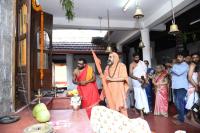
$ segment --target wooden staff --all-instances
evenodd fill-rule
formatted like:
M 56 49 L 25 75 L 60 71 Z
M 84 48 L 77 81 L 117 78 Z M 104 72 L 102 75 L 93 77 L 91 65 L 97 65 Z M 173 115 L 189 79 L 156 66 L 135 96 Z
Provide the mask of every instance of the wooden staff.
M 110 90 L 109 92 L 108 87 L 106 82 L 106 78 L 103 73 L 101 68 L 101 64 L 100 66 L 101 62 L 99 58 L 98 58 L 93 50 L 91 50 L 92 52 L 93 57 L 98 71 L 102 80 L 103 88 L 103 89 L 105 93 L 105 95 L 108 101 L 109 108 L 114 108 L 114 103 L 112 98 L 111 95 Z

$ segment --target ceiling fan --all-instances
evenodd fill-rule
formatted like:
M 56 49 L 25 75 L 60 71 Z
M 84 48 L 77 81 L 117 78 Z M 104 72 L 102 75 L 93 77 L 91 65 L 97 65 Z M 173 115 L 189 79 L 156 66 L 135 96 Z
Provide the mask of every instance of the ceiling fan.
M 200 18 L 198 19 L 193 21 L 188 24 L 191 25 L 198 23 L 199 21 L 200 23 Z

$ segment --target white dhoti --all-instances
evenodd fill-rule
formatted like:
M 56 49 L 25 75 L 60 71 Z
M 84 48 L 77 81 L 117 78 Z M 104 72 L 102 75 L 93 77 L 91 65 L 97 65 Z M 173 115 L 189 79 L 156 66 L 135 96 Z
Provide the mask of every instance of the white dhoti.
M 140 87 L 134 87 L 134 91 L 135 101 L 135 108 L 140 110 L 144 110 L 145 113 L 149 113 L 149 108 L 147 96 L 145 91 L 146 90 Z
M 187 102 L 185 108 L 189 110 L 191 110 L 191 109 L 195 102 L 196 103 L 197 102 L 199 98 L 198 94 L 195 90 L 195 86 L 194 88 L 193 85 L 189 83 L 189 88 L 187 92 Z M 197 72 L 193 72 L 192 77 L 193 80 L 197 85 L 198 81 L 198 73 Z
M 141 83 L 137 80 L 132 79 L 132 84 L 134 89 L 135 105 L 136 109 L 143 110 L 144 110 L 145 113 L 149 113 L 149 108 L 147 96 L 144 88 L 141 87 Z M 147 69 L 145 64 L 143 63 L 145 62 L 140 61 L 140 63 L 139 61 L 137 65 L 133 70 L 133 76 L 140 78 L 142 77 L 140 76 L 142 76 L 146 77 L 146 73 Z
M 198 101 L 199 97 L 197 92 L 195 91 L 191 92 L 193 93 L 188 93 L 187 96 L 187 102 L 185 108 L 189 110 L 191 110 L 191 109 L 195 102 L 196 103 Z M 191 89 L 191 88 L 190 87 L 190 89 Z

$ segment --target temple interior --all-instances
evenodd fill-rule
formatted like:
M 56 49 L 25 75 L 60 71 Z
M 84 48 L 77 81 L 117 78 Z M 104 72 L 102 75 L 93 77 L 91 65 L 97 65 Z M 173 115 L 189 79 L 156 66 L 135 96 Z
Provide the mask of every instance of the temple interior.
M 200 12 L 200 0 L 79 0 L 0 0 L 0 133 L 7 133 L 110 133 L 200 133 Z M 190 104 L 192 104 L 190 108 L 187 107 L 190 92 L 189 88 L 194 88 L 192 92 L 193 96 Z M 185 68 L 179 64 L 185 64 L 187 71 L 185 74 L 175 74 Z M 185 96 L 182 96 L 178 90 L 183 90 Z M 143 69 L 145 69 L 144 75 L 141 75 Z M 177 71 L 175 72 L 175 65 L 177 65 Z M 142 62 L 145 66 L 140 65 Z M 183 87 L 187 83 L 187 87 Z M 136 84 L 140 84 L 139 88 Z M 181 86 L 177 88 L 173 86 Z

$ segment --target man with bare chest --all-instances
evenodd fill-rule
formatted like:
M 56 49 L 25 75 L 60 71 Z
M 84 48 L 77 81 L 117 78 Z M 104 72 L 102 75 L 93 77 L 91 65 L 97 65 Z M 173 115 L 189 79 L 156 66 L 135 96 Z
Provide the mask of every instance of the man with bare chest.
M 77 89 L 82 99 L 82 108 L 85 108 L 90 119 L 90 117 L 92 107 L 98 104 L 100 100 L 98 92 L 97 84 L 96 83 L 96 79 L 94 73 L 94 72 L 91 66 L 89 66 L 84 58 L 80 58 L 77 63 L 77 68 L 74 70 L 73 75 L 73 83 L 76 84 L 77 84 Z
M 134 90 L 135 104 L 135 108 L 141 111 L 140 112 L 141 117 L 143 117 L 143 113 L 149 113 L 149 109 L 147 97 L 145 90 L 143 86 L 143 85 L 145 81 L 147 70 L 147 68 L 144 62 L 140 60 L 140 58 L 138 54 L 134 54 L 133 57 L 133 62 L 130 64 L 129 69 L 129 75 L 132 79 L 132 82 Z

